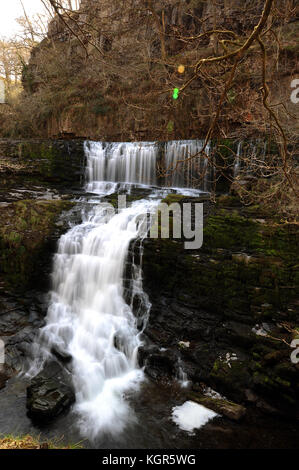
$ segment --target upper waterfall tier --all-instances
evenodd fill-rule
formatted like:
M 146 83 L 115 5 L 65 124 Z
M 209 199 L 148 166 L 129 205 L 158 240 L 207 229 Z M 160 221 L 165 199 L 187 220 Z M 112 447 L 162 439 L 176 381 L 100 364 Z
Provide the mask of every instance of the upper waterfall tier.
M 182 188 L 195 188 L 203 190 L 209 190 L 209 183 L 211 179 L 211 168 L 209 164 L 210 144 L 205 151 L 206 155 L 198 154 L 204 145 L 203 141 L 197 140 L 189 141 L 174 141 L 163 144 L 142 142 L 130 143 L 106 143 L 89 141 L 85 142 L 85 152 L 87 159 L 87 190 L 91 192 L 97 192 L 103 188 L 103 182 L 116 183 L 125 183 L 151 186 L 155 185 Z M 104 189 L 107 190 L 107 184 Z
M 158 148 L 155 144 L 137 143 L 120 143 L 106 144 L 99 142 L 85 142 L 85 151 L 87 158 L 87 180 L 89 185 L 88 189 L 91 190 L 97 182 L 110 182 L 131 183 L 149 185 L 156 185 L 156 168 L 158 152 Z
M 166 186 L 177 187 L 197 188 L 205 191 L 209 190 L 209 184 L 211 181 L 211 168 L 209 165 L 209 158 L 211 151 L 211 146 L 209 143 L 205 150 L 206 157 L 200 154 L 205 142 L 201 140 L 187 140 L 185 141 L 171 141 L 166 143 L 165 154 L 165 166 L 166 176 L 165 180 Z

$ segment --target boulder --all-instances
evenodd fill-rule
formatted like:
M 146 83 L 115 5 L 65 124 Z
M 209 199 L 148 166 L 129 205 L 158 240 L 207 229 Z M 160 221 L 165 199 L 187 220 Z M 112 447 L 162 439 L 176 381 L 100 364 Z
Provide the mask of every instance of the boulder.
M 141 367 L 144 366 L 145 373 L 154 380 L 160 380 L 163 378 L 172 378 L 176 374 L 178 357 L 176 353 L 168 349 L 163 348 L 159 348 L 156 346 L 152 346 L 147 349 L 145 348 L 140 348 L 139 353 L 139 363 Z
M 27 407 L 29 416 L 33 419 L 39 421 L 49 421 L 68 409 L 75 402 L 75 395 L 66 371 L 57 362 L 52 362 L 45 367 L 37 376 L 32 379 L 31 384 L 27 389 Z
M 51 349 L 51 353 L 61 362 L 64 364 L 67 364 L 71 362 L 72 360 L 72 356 L 68 353 L 65 351 L 64 351 L 56 346 Z

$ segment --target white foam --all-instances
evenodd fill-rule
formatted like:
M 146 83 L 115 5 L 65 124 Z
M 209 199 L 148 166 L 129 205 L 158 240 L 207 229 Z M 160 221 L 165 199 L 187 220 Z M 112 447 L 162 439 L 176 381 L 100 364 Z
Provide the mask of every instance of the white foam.
M 188 432 L 192 432 L 196 429 L 198 429 L 205 425 L 210 420 L 218 416 L 215 412 L 200 405 L 192 401 L 186 401 L 183 405 L 179 406 L 173 408 L 172 419 L 181 429 Z

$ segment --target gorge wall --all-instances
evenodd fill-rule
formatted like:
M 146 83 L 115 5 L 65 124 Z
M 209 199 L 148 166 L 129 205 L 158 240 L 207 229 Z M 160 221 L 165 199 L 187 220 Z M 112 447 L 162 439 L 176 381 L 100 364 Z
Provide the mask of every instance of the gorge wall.
M 84 0 L 78 12 L 55 17 L 50 23 L 47 37 L 32 52 L 30 62 L 24 69 L 23 80 L 25 91 L 22 117 L 24 124 L 22 132 L 51 137 L 63 136 L 84 137 L 107 141 L 165 140 L 201 137 L 208 128 L 210 116 L 215 112 L 220 92 L 212 89 L 202 77 L 192 83 L 177 101 L 172 99 L 172 91 L 175 86 L 180 87 L 192 76 L 193 67 L 197 60 L 223 52 L 214 35 L 210 34 L 195 42 L 189 42 L 184 39 L 214 29 L 231 29 L 242 41 L 248 36 L 259 20 L 264 1 L 221 0 L 217 5 L 213 2 L 165 0 L 153 3 L 134 0 L 124 2 Z M 246 137 L 267 132 L 264 123 L 260 88 L 262 83 L 260 50 L 254 46 L 248 53 L 246 61 L 240 68 L 226 103 L 223 107 L 219 124 L 227 136 L 241 135 Z M 291 82 L 298 75 L 298 26 L 295 2 L 290 1 L 285 4 L 284 17 L 279 19 L 276 9 L 272 27 L 275 35 L 279 37 L 279 44 L 273 40 L 267 42 L 268 66 L 268 84 L 276 101 L 285 103 L 288 110 L 295 115 L 298 108 L 290 102 Z M 287 118 L 282 111 L 279 117 L 293 130 L 297 130 L 298 122 Z M 179 64 L 185 65 L 185 72 L 182 76 L 176 71 Z M 212 69 L 208 72 L 217 75 L 219 71 Z
M 140 353 L 141 361 L 151 378 L 160 381 L 177 374 L 176 363 L 180 356 L 182 368 L 192 381 L 194 392 L 202 392 L 203 384 L 207 384 L 236 402 L 256 407 L 267 414 L 286 414 L 293 418 L 298 415 L 298 365 L 290 361 L 290 349 L 287 344 L 297 337 L 295 329 L 288 331 L 287 323 L 297 322 L 298 312 L 298 272 L 294 255 L 297 251 L 298 235 L 295 225 L 286 226 L 275 221 L 275 216 L 264 211 L 261 206 L 243 207 L 237 197 L 223 196 L 218 198 L 216 206 L 205 201 L 204 246 L 198 250 L 184 250 L 183 240 L 145 239 L 143 261 L 144 287 L 153 305 L 145 331 L 149 344 Z M 188 202 L 187 197 L 171 195 L 164 200 L 169 204 Z

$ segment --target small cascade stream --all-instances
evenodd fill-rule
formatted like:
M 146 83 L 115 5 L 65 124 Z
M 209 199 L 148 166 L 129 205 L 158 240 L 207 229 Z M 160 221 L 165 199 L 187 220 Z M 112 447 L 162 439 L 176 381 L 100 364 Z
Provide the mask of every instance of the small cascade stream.
M 80 226 L 75 227 L 61 238 L 55 259 L 53 276 L 54 286 L 51 302 L 48 313 L 47 324 L 42 333 L 46 344 L 53 346 L 72 356 L 72 373 L 76 396 L 75 411 L 79 413 L 83 435 L 97 435 L 100 430 L 114 430 L 115 425 L 120 432 L 128 419 L 128 408 L 122 395 L 129 389 L 137 386 L 143 377 L 143 373 L 137 366 L 137 350 L 141 343 L 136 325 L 136 320 L 129 305 L 125 302 L 123 292 L 123 271 L 130 241 L 140 235 L 138 228 L 140 217 L 153 209 L 155 202 L 138 201 L 130 207 L 115 215 L 107 214 L 107 210 L 100 205 L 93 206 L 87 217 Z
M 205 150 L 207 157 L 199 155 L 204 145 L 204 141 L 200 140 L 194 140 L 190 141 L 171 141 L 166 144 L 165 159 L 165 164 L 168 175 L 166 178 L 166 185 L 175 188 L 181 188 L 185 187 L 190 188 L 198 187 L 205 191 L 208 191 L 212 176 L 212 169 L 209 165 L 208 159 L 211 152 L 211 144 L 209 143 Z

